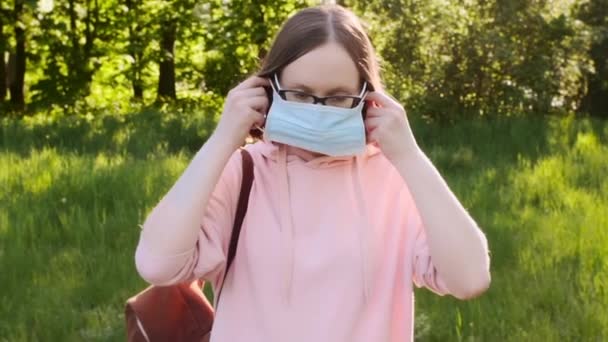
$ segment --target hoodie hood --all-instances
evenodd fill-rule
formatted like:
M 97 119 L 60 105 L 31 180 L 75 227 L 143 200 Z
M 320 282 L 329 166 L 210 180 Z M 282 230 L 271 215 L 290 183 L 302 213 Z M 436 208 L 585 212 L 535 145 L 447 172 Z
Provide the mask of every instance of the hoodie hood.
M 357 226 L 352 228 L 356 230 L 359 248 L 359 262 L 364 301 L 368 302 L 371 281 L 370 277 L 369 252 L 367 248 L 368 235 L 370 231 L 370 223 L 367 213 L 365 199 L 363 195 L 361 169 L 369 157 L 382 153 L 376 145 L 368 144 L 364 152 L 355 156 L 334 157 L 328 156 L 316 157 L 309 161 L 305 161 L 298 156 L 287 154 L 287 145 L 264 140 L 254 144 L 254 149 L 266 158 L 276 162 L 279 169 L 279 202 L 281 239 L 285 257 L 284 264 L 284 301 L 289 305 L 292 294 L 292 284 L 294 268 L 294 238 L 293 217 L 290 200 L 288 164 L 297 162 L 314 169 L 343 167 L 345 171 L 345 176 L 350 178 L 351 190 L 355 195 L 357 208 L 353 208 L 353 212 L 360 215 Z
M 381 153 L 380 148 L 373 144 L 368 144 L 364 152 L 358 155 L 352 156 L 342 156 L 338 157 L 326 156 L 320 156 L 308 161 L 305 161 L 298 156 L 292 155 L 286 155 L 286 159 L 287 163 L 296 162 L 300 162 L 304 165 L 311 168 L 324 168 L 342 166 L 351 162 L 359 158 L 365 159 Z M 256 150 L 266 158 L 279 163 L 281 149 L 285 148 L 285 145 L 264 139 L 254 144 L 256 146 Z

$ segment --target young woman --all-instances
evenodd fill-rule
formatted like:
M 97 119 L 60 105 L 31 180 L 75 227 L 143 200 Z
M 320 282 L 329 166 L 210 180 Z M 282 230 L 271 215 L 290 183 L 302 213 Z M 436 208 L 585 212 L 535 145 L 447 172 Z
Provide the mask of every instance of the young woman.
M 209 280 L 216 289 L 222 280 L 241 181 L 241 158 L 238 150 L 253 127 L 264 130 L 263 140 L 245 147 L 254 159 L 254 181 L 235 259 L 225 281 L 210 341 L 404 341 L 413 339 L 413 285 L 426 287 L 440 295 L 450 294 L 463 300 L 477 296 L 488 288 L 490 280 L 487 240 L 416 142 L 402 105 L 383 91 L 374 49 L 356 16 L 340 6 L 324 6 L 302 10 L 285 22 L 257 75 L 249 78 L 230 91 L 217 129 L 191 161 L 189 166 L 145 220 L 135 255 L 137 270 L 147 282 L 161 286 L 201 278 Z M 274 91 L 271 105 L 264 88 L 270 86 Z

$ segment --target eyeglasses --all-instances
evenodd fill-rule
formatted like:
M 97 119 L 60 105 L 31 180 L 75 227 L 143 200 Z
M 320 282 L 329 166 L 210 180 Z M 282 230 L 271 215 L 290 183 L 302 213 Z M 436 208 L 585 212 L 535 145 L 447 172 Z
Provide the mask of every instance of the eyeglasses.
M 344 108 L 354 108 L 363 100 L 367 85 L 366 81 L 364 84 L 360 94 L 358 96 L 348 95 L 339 95 L 320 97 L 302 91 L 282 89 L 279 83 L 277 73 L 274 76 L 277 87 L 277 92 L 281 98 L 287 101 L 300 103 L 313 104 L 319 103 L 323 105 Z

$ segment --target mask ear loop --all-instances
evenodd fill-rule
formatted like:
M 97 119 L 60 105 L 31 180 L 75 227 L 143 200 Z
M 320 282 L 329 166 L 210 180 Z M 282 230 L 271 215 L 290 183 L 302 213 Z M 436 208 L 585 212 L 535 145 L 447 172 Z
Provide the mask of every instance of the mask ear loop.
M 365 97 L 368 93 L 367 84 L 367 82 L 365 81 L 362 89 L 358 97 L 361 98 L 361 102 L 365 102 Z
M 281 90 L 281 87 L 279 83 L 277 73 L 274 73 L 274 80 L 276 84 L 277 88 L 276 90 L 272 81 L 270 82 L 271 86 L 274 91 L 278 93 L 279 90 Z
M 359 95 L 360 98 L 364 97 L 364 95 L 367 95 L 367 83 L 368 82 L 364 81 L 364 84 L 362 89 Z
M 365 103 L 365 98 L 369 92 L 368 91 L 367 87 L 367 83 L 368 82 L 364 81 L 364 84 L 362 89 L 358 97 L 360 98 L 360 103 Z

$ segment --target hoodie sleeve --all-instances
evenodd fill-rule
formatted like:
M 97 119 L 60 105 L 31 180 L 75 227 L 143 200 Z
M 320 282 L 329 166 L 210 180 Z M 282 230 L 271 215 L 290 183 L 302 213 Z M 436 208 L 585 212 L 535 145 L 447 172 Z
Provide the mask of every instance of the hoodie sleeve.
M 235 214 L 242 179 L 241 170 L 241 158 L 238 150 L 230 158 L 219 179 L 205 209 L 201 211 L 199 222 L 191 223 L 199 226 L 197 238 L 190 246 L 170 246 L 171 253 L 160 254 L 149 247 L 163 243 L 159 241 L 147 242 L 141 234 L 136 250 L 135 256 L 136 268 L 141 277 L 152 285 L 165 286 L 202 278 L 215 284 L 224 271 L 229 241 Z M 173 204 L 160 202 L 154 210 L 170 210 Z M 169 215 L 158 215 L 147 219 L 157 219 L 157 217 L 171 217 L 170 212 Z M 163 222 L 170 229 L 171 222 Z
M 434 265 L 429 250 L 425 229 L 419 214 L 414 205 L 410 214 L 409 223 L 415 236 L 413 256 L 413 282 L 419 288 L 424 286 L 433 292 L 441 296 L 443 296 L 449 292 L 445 284 Z

